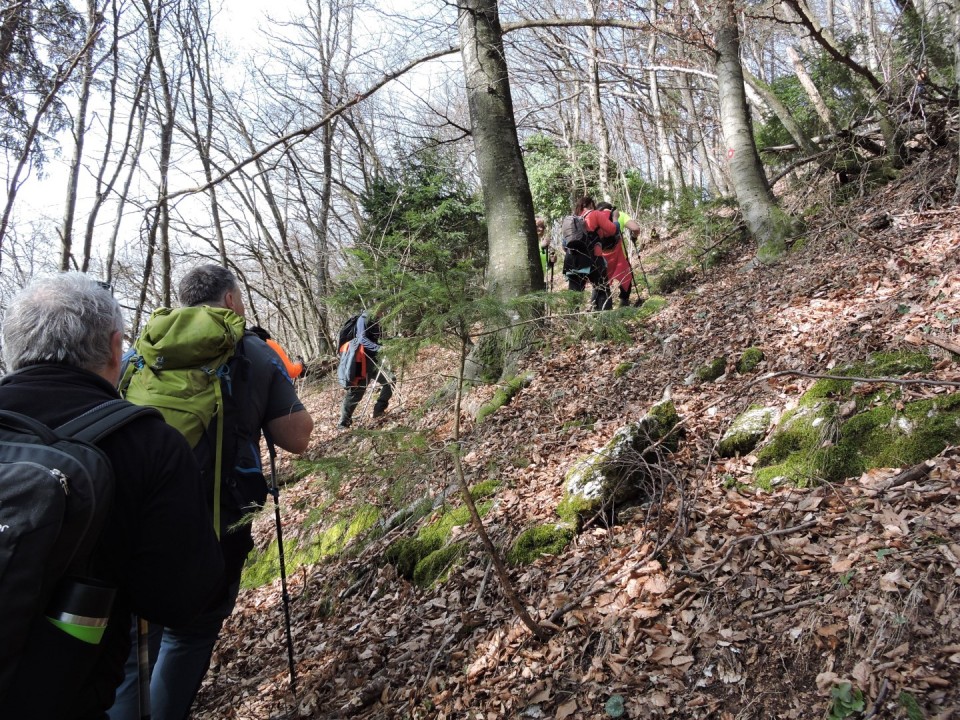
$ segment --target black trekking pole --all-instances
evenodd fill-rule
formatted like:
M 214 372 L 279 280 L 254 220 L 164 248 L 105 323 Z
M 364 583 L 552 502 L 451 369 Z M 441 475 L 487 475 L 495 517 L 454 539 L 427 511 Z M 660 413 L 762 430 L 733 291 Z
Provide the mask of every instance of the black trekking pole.
M 275 513 L 280 574 L 287 645 L 291 692 L 296 696 L 296 677 L 290 613 L 290 599 L 287 586 L 284 550 L 283 545 L 283 537 L 279 505 L 279 490 L 276 479 L 276 450 L 271 438 L 266 435 L 270 465 L 270 481 L 269 490 L 273 498 Z
M 140 716 L 141 720 L 151 720 L 152 713 L 150 691 L 151 678 L 149 654 L 149 624 L 147 620 L 137 617 L 137 648 L 138 658 L 139 702 Z
M 640 267 L 645 287 L 648 292 L 650 292 L 650 288 L 649 281 L 645 272 L 637 243 L 636 235 L 631 233 L 631 239 L 633 244 L 639 267 Z M 638 306 L 641 300 L 640 295 L 639 287 L 637 288 L 638 300 Z M 631 264 L 631 274 L 634 272 Z M 634 282 L 636 285 L 636 281 L 634 277 Z M 629 257 L 628 259 L 628 265 L 629 263 Z

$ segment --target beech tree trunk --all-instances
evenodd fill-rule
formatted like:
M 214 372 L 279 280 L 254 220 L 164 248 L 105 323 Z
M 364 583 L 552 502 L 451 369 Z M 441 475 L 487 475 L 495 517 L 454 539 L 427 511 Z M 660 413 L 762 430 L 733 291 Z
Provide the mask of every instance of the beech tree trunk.
M 744 84 L 744 76 L 740 58 L 740 41 L 739 28 L 733 0 L 722 0 L 718 5 L 715 26 L 716 72 L 720 98 L 720 113 L 731 182 L 747 228 L 758 244 L 757 257 L 763 263 L 775 262 L 785 251 L 787 238 L 792 230 L 792 222 L 778 206 L 766 178 L 753 138 Z
M 496 0 L 458 0 L 458 25 L 471 124 L 488 228 L 489 258 L 486 279 L 488 291 L 500 300 L 511 300 L 522 294 L 544 289 L 535 229 L 533 203 L 517 135 L 501 28 Z

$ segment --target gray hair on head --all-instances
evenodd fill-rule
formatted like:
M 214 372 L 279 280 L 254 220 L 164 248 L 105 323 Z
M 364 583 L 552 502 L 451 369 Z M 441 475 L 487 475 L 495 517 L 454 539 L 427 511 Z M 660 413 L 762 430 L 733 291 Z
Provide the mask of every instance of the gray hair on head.
M 39 363 L 50 362 L 64 363 L 96 373 L 109 365 L 112 358 L 112 337 L 115 332 L 123 333 L 124 323 L 121 309 L 109 289 L 83 273 L 69 272 L 35 277 L 12 300 L 6 311 L 3 322 L 4 353 L 7 364 L 13 370 Z
M 195 267 L 186 274 L 180 282 L 178 288 L 178 295 L 181 305 L 189 307 L 222 302 L 227 292 L 239 290 L 239 285 L 236 278 L 231 271 L 222 266 L 214 264 L 206 264 Z

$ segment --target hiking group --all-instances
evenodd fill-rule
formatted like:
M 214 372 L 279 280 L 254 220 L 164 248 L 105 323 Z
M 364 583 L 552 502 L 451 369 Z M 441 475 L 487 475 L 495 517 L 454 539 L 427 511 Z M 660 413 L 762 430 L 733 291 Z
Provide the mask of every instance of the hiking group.
M 10 371 L 0 382 L 0 717 L 69 720 L 86 718 L 181 720 L 187 717 L 208 667 L 215 642 L 236 601 L 243 564 L 253 545 L 249 514 L 264 506 L 269 489 L 261 462 L 261 437 L 266 438 L 272 462 L 274 445 L 296 454 L 306 450 L 314 423 L 300 401 L 282 357 L 246 326 L 241 288 L 229 269 L 203 264 L 187 273 L 179 285 L 180 308 L 155 310 L 128 355 L 122 355 L 123 316 L 109 288 L 77 272 L 33 279 L 9 304 L 3 322 L 4 354 Z
M 572 213 L 561 220 L 561 245 L 564 252 L 562 271 L 568 282 L 569 290 L 584 292 L 588 281 L 592 287 L 591 306 L 592 310 L 608 310 L 613 308 L 613 285 L 617 286 L 621 308 L 628 306 L 630 293 L 636 283 L 629 259 L 623 231 L 629 231 L 635 246 L 637 234 L 641 231 L 640 225 L 625 213 L 618 211 L 608 202 L 595 203 L 591 196 L 583 196 L 577 202 Z M 544 218 L 537 217 L 536 226 L 545 281 L 552 292 L 555 256 Z

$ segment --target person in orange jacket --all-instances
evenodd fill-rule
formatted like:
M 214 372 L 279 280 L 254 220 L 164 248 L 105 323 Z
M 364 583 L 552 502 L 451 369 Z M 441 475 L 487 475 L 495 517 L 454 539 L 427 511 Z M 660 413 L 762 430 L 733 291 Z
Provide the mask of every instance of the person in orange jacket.
M 304 376 L 304 365 L 302 360 L 292 361 L 282 347 L 272 337 L 265 329 L 259 326 L 253 326 L 248 329 L 262 339 L 278 356 L 282 362 L 285 369 L 291 380 Z

